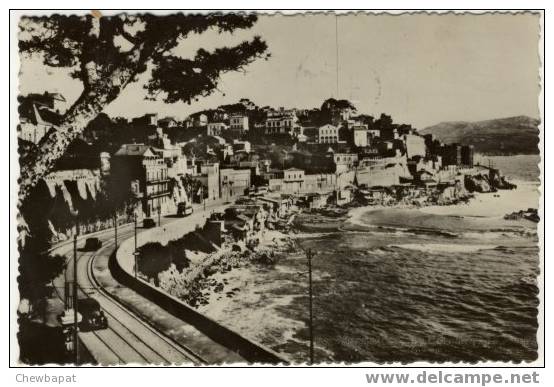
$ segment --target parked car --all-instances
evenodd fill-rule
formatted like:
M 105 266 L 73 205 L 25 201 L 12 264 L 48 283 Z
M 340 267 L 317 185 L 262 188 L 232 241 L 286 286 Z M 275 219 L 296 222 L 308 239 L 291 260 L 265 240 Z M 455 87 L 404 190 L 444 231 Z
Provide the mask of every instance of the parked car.
M 178 204 L 177 215 L 182 217 L 190 215 L 193 213 L 193 207 L 189 203 L 183 202 Z
M 78 300 L 77 307 L 77 311 L 81 314 L 82 318 L 79 324 L 79 329 L 84 332 L 88 331 L 99 330 L 108 328 L 108 322 L 106 317 L 104 313 L 101 309 L 99 302 L 93 298 L 89 297 L 87 298 L 83 298 Z
M 145 218 L 143 221 L 143 228 L 152 228 L 156 226 L 156 225 L 155 221 L 151 218 Z
M 85 244 L 84 249 L 88 251 L 93 251 L 97 250 L 102 247 L 102 242 L 97 238 L 93 237 L 91 238 L 87 238 Z

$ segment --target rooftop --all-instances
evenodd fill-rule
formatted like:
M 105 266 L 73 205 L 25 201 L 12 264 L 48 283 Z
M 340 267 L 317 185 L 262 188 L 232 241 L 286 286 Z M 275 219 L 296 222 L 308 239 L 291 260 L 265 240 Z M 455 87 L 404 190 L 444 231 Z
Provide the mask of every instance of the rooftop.
M 151 147 L 147 145 L 141 144 L 123 144 L 120 148 L 113 156 L 153 156 L 155 155 L 152 151 Z

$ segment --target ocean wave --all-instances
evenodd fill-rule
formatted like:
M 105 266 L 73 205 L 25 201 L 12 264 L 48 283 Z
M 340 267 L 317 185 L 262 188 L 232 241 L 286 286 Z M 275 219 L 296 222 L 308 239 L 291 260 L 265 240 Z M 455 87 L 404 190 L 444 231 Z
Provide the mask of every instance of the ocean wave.
M 294 233 L 290 234 L 290 237 L 294 238 L 303 239 L 318 238 L 322 238 L 334 235 L 337 233 L 335 232 L 296 232 L 298 233 Z
M 440 252 L 459 253 L 470 253 L 479 251 L 484 250 L 490 250 L 496 248 L 500 246 L 494 245 L 479 245 L 457 244 L 427 244 L 409 243 L 404 244 L 393 244 L 388 246 L 410 250 L 433 253 L 435 252 L 440 253 Z
M 419 234 L 435 236 L 439 236 L 449 238 L 456 238 L 460 235 L 454 232 L 441 230 L 430 228 L 410 228 L 406 231 L 416 234 Z

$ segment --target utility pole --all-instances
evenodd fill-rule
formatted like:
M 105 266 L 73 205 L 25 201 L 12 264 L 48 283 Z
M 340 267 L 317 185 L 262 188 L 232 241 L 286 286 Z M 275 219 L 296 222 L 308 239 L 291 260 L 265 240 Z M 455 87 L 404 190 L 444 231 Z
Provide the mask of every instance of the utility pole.
M 70 295 L 69 284 L 67 277 L 67 273 L 68 267 L 69 262 L 66 262 L 64 269 L 64 304 L 66 312 L 69 308 L 69 299 Z
M 118 219 L 117 216 L 117 212 L 114 212 L 114 221 L 115 239 L 115 247 L 117 250 L 118 246 L 118 236 L 117 229 L 118 225 L 117 223 Z
M 162 226 L 161 225 L 161 205 L 159 201 L 160 200 L 158 197 L 158 227 Z
M 310 347 L 309 353 L 310 359 L 310 365 L 314 365 L 314 348 L 313 325 L 313 301 L 312 278 L 312 250 L 308 248 L 307 252 L 308 268 L 309 290 L 309 325 Z
M 78 287 L 77 266 L 77 262 L 78 258 L 77 253 L 77 238 L 79 231 L 79 226 L 78 219 L 76 219 L 76 231 L 74 235 L 74 266 L 73 297 L 74 324 L 73 329 L 74 350 L 75 360 L 75 364 L 79 366 L 79 356 L 78 333 L 78 315 L 77 311 L 78 305 Z
M 135 211 L 134 216 L 134 251 L 135 275 L 135 280 L 137 277 L 138 268 L 137 251 L 137 215 Z

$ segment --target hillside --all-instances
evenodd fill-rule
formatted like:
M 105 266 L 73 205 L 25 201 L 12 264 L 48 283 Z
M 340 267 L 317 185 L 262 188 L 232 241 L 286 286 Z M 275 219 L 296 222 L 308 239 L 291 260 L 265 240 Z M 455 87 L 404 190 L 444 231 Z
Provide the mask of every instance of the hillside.
M 475 151 L 481 153 L 495 155 L 526 154 L 538 154 L 539 130 L 538 131 L 539 120 L 524 116 L 513 117 L 473 122 L 456 121 L 450 122 L 443 122 L 433 126 L 428 127 L 420 131 L 421 134 L 427 134 L 432 133 L 439 139 L 445 143 L 454 143 L 456 142 L 475 146 Z

